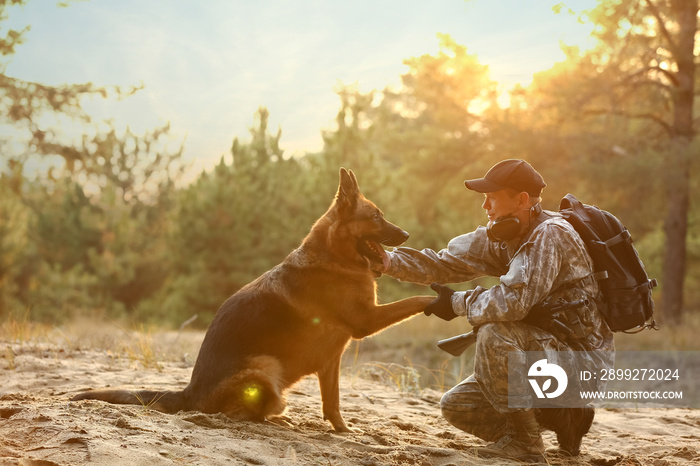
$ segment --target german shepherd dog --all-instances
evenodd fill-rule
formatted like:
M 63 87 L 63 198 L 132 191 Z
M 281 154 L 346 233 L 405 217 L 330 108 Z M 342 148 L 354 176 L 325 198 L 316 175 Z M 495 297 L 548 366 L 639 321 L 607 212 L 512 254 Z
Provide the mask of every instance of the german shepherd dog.
M 350 432 L 339 410 L 339 373 L 341 357 L 351 339 L 359 339 L 378 332 L 423 311 L 435 297 L 418 296 L 383 305 L 377 304 L 375 276 L 371 265 L 387 259 L 381 245 L 398 246 L 409 237 L 406 232 L 385 220 L 379 208 L 361 194 L 354 173 L 341 168 L 337 194 L 329 209 L 313 226 L 301 245 L 289 254 L 284 261 L 235 293 L 220 307 L 206 333 L 188 386 L 182 391 L 141 390 L 137 391 L 104 389 L 84 392 L 73 397 L 73 401 L 90 399 L 119 404 L 142 404 L 168 414 L 182 410 L 224 414 L 235 420 L 286 422 L 280 417 L 286 406 L 283 392 L 306 375 L 318 374 L 324 416 L 337 432 Z

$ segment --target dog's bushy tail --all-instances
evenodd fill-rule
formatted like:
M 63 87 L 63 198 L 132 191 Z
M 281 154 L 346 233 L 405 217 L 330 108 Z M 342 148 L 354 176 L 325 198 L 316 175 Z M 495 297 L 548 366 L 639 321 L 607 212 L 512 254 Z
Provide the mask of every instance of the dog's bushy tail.
M 147 407 L 166 413 L 174 413 L 186 409 L 184 397 L 182 392 L 149 390 L 137 390 L 135 391 L 125 390 L 103 389 L 83 392 L 71 398 L 71 401 L 88 400 L 99 400 L 115 404 L 141 405 Z

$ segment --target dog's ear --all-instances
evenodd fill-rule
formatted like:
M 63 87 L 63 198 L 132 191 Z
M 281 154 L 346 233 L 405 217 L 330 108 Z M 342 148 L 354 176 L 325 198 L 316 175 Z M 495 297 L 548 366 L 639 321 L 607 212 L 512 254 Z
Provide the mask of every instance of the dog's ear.
M 352 181 L 354 185 L 355 192 L 358 193 L 360 192 L 359 185 L 357 181 L 357 179 L 353 171 L 352 170 L 348 170 L 348 172 Z
M 357 182 L 355 177 L 351 170 L 350 172 L 344 168 L 340 168 L 340 179 L 338 191 L 336 197 L 336 204 L 341 209 L 354 207 L 357 201 L 357 197 L 359 193 Z

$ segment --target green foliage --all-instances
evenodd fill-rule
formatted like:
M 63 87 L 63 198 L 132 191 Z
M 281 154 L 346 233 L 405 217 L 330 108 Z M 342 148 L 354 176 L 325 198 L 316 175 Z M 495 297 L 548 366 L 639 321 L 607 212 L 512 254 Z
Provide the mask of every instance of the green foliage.
M 131 94 L 136 89 L 104 88 L 89 83 L 52 86 L 20 80 L 6 75 L 4 63 L 0 67 L 0 123 L 11 137 L 3 145 L 0 185 L 0 311 L 2 315 L 30 312 L 31 318 L 56 321 L 81 312 L 106 312 L 112 315 L 129 313 L 140 300 L 152 293 L 164 279 L 157 264 L 163 249 L 157 246 L 158 231 L 163 228 L 163 213 L 168 207 L 167 198 L 178 172 L 180 152 L 168 150 L 167 126 L 141 136 L 134 135 L 129 130 L 119 135 L 114 129 L 104 132 L 104 123 L 93 124 L 81 104 L 83 97 L 94 95 L 121 98 Z M 28 27 L 22 31 L 8 30 L 0 41 L 0 55 L 10 60 Z M 67 135 L 68 128 L 89 126 L 82 139 L 76 142 Z M 0 23 L 7 18 L 7 7 L 20 4 L 24 1 L 7 0 L 0 2 Z M 47 169 L 31 180 L 24 171 L 29 164 Z
M 32 274 L 30 268 L 30 242 L 28 236 L 32 219 L 32 212 L 23 203 L 18 193 L 22 183 L 21 173 L 15 164 L 12 174 L 0 174 L 0 315 L 6 315 L 12 309 L 19 309 L 22 305 L 22 295 L 28 288 L 30 278 Z
M 610 197 L 621 206 L 627 204 L 639 211 L 634 223 L 648 232 L 662 228 L 664 236 L 664 263 L 661 276 L 661 306 L 665 321 L 681 323 L 684 303 L 684 283 L 689 269 L 695 267 L 687 255 L 692 247 L 692 181 L 697 171 L 697 118 L 693 117 L 697 106 L 695 87 L 699 79 L 696 70 L 698 1 L 661 1 L 599 0 L 598 5 L 585 14 L 596 26 L 595 34 L 599 46 L 583 55 L 572 49 L 567 61 L 538 77 L 530 91 L 537 96 L 538 107 L 552 121 L 560 121 L 560 127 L 571 128 L 571 144 L 579 154 L 578 164 L 587 176 L 596 166 L 601 167 L 598 180 L 608 184 L 600 197 Z
M 436 56 L 426 55 L 406 60 L 409 70 L 402 78 L 403 86 L 400 90 L 386 89 L 382 92 L 363 95 L 353 88 L 340 90 L 342 108 L 338 114 L 336 131 L 325 133 L 325 156 L 355 170 L 364 192 L 386 211 L 387 216 L 412 234 L 411 245 L 438 248 L 458 232 L 473 228 L 482 217 L 479 207 L 482 198 L 466 191 L 462 182 L 466 178 L 482 172 L 495 161 L 495 154 L 490 154 L 485 122 L 478 111 L 492 104 L 494 84 L 489 81 L 486 67 L 448 36 L 441 36 L 441 51 Z M 453 211 L 456 205 L 460 206 L 458 212 Z
M 157 197 L 142 201 L 137 197 L 125 195 L 124 184 L 132 179 L 131 172 L 125 171 L 120 183 L 105 176 L 100 186 L 91 185 L 92 193 L 77 180 L 83 177 L 64 171 L 60 177 L 32 182 L 22 177 L 21 165 L 14 163 L 14 175 L 3 174 L 0 180 L 0 246 L 1 253 L 0 280 L 2 287 L 0 310 L 3 314 L 21 312 L 28 307 L 34 319 L 55 321 L 81 313 L 103 312 L 115 317 L 130 315 L 140 302 L 155 292 L 164 283 L 166 272 L 162 267 L 164 256 L 165 214 L 168 209 L 168 191 L 174 189 L 172 182 L 162 184 Z M 107 152 L 114 153 L 111 145 Z
M 211 173 L 203 173 L 195 182 L 178 193 L 177 203 L 168 220 L 171 225 L 167 240 L 169 280 L 156 299 L 143 308 L 144 314 L 179 324 L 195 314 L 200 315 L 199 324 L 207 325 L 216 310 L 227 297 L 254 278 L 283 260 L 290 251 L 298 246 L 312 224 L 330 205 L 337 174 L 329 181 L 316 179 L 317 172 L 325 174 L 326 168 L 310 159 L 285 158 L 279 146 L 280 132 L 270 134 L 267 127 L 268 111 L 262 107 L 256 114 L 256 126 L 251 129 L 251 142 L 244 143 L 235 139 L 231 150 L 232 160 L 229 164 L 223 157 Z
M 505 158 L 526 158 L 546 177 L 545 207 L 555 210 L 566 191 L 618 215 L 630 229 L 651 276 L 660 277 L 665 249 L 663 213 L 669 199 L 668 161 L 678 156 L 678 146 L 667 134 L 674 94 L 667 89 L 674 84 L 662 65 L 668 53 L 649 33 L 649 11 L 636 2 L 605 1 L 590 15 L 599 25 L 601 48 L 585 54 L 571 48 L 565 61 L 537 75 L 531 87 L 513 89 L 505 107 L 484 65 L 448 36 L 442 36 L 438 53 L 409 58 L 401 87 L 363 94 L 352 86 L 338 89 L 340 103 L 334 127 L 323 132 L 324 148 L 318 153 L 289 158 L 280 146 L 281 130 L 270 131 L 268 110 L 259 108 L 248 141 L 234 140 L 230 154 L 186 187 L 175 185 L 182 173 L 181 148 L 173 148 L 167 125 L 141 135 L 93 124 L 77 140 L 68 139 L 60 124 L 47 126 L 47 121 L 90 123 L 80 104 L 83 96 L 95 94 L 122 98 L 134 90 L 104 89 L 91 84 L 51 87 L 17 80 L 0 73 L 1 124 L 10 125 L 25 136 L 21 153 L 8 153 L 0 170 L 0 316 L 15 314 L 55 322 L 80 314 L 179 325 L 197 314 L 196 325 L 206 326 L 225 298 L 281 261 L 301 242 L 315 220 L 328 208 L 336 189 L 341 165 L 357 173 L 361 190 L 383 210 L 388 219 L 411 233 L 409 247 L 441 249 L 450 239 L 485 222 L 480 195 L 464 189 L 463 180 L 481 176 L 491 165 Z M 686 278 L 690 307 L 700 302 L 692 285 L 699 277 L 698 206 L 689 211 L 688 268 Z M 386 302 L 427 290 L 383 277 L 379 282 L 380 301 Z M 0 42 L 0 53 L 8 60 L 22 39 L 22 31 L 10 31 Z M 26 172 L 29 161 L 49 161 L 46 172 L 33 179 Z M 690 162 L 690 193 L 696 199 L 698 166 Z M 694 139 L 683 156 L 693 162 L 698 148 Z M 649 68 L 625 82 L 625 73 L 636 73 L 635 65 Z M 0 19 L 11 2 L 0 2 Z M 670 15 L 664 3 L 660 16 Z M 653 77 L 660 85 L 647 84 Z

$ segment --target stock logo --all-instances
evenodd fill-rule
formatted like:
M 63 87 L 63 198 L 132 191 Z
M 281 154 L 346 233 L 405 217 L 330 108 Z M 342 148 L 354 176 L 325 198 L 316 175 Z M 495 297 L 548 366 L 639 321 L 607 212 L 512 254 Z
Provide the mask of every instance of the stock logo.
M 555 398 L 561 395 L 565 390 L 568 383 L 568 379 L 566 373 L 559 365 L 547 362 L 547 359 L 541 359 L 532 364 L 528 371 L 528 380 L 538 398 Z M 553 378 L 557 382 L 556 389 L 550 392 L 552 388 L 552 382 Z M 537 379 L 543 379 L 541 387 Z

